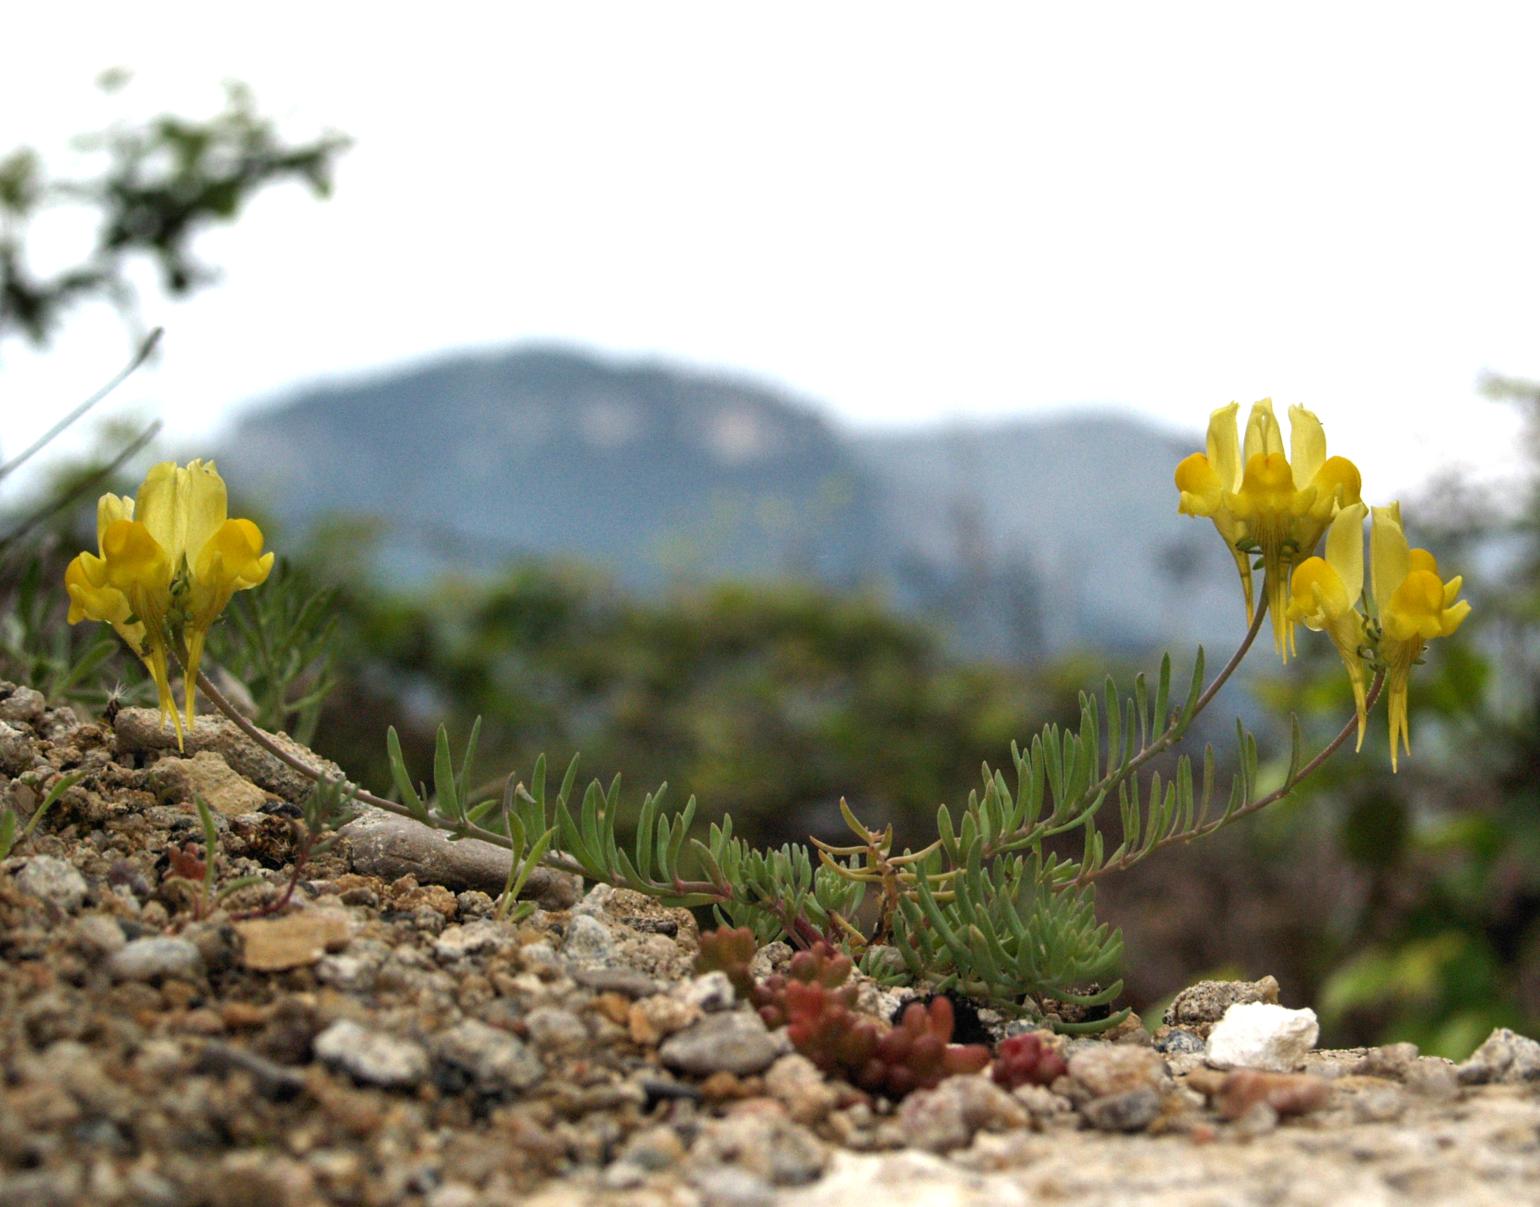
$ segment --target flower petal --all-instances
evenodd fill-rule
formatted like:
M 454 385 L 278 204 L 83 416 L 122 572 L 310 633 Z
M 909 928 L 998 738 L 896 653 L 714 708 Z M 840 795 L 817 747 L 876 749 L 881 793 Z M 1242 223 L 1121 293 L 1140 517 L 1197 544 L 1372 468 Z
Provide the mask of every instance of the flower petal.
M 1222 498 L 1221 476 L 1214 469 L 1208 457 L 1201 453 L 1193 453 L 1178 464 L 1173 478 L 1180 493 L 1179 511 L 1184 514 L 1204 516 L 1212 516 L 1220 506 Z
M 184 558 L 193 559 L 226 517 L 226 489 L 212 462 L 195 460 L 184 468 L 170 462 L 159 463 L 150 470 L 136 498 L 137 515 L 165 551 L 174 570 Z
M 195 563 L 204 548 L 226 522 L 227 510 L 227 492 L 225 484 L 212 461 L 192 460 L 187 467 L 185 505 L 186 509 L 185 550 L 189 565 Z
M 1326 560 L 1339 577 L 1349 601 L 1355 603 L 1362 594 L 1364 573 L 1363 533 L 1362 526 L 1368 509 L 1360 502 L 1343 508 L 1333 520 L 1326 537 Z
M 1232 491 L 1238 489 L 1242 476 L 1243 464 L 1240 454 L 1237 420 L 1238 403 L 1234 402 L 1212 411 L 1207 434 L 1207 459 L 1219 479 L 1222 489 Z
M 1282 460 L 1283 448 L 1282 433 L 1273 411 L 1271 399 L 1264 399 L 1254 404 L 1247 425 L 1244 443 L 1244 456 L 1247 464 L 1258 455 L 1278 454 Z
M 1312 483 L 1325 460 L 1326 437 L 1317 415 L 1298 404 L 1289 407 L 1291 448 L 1290 459 L 1295 487 L 1301 489 Z
M 1386 506 L 1373 508 L 1371 520 L 1370 555 L 1371 590 L 1375 615 L 1382 615 L 1393 593 L 1405 579 L 1410 567 L 1410 551 L 1401 525 L 1399 502 Z

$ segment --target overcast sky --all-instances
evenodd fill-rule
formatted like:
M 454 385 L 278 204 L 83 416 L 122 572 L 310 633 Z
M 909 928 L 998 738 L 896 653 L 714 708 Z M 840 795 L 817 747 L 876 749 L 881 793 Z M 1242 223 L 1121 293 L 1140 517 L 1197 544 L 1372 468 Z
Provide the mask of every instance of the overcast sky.
M 163 416 L 184 442 L 254 400 L 309 380 L 366 371 L 449 350 L 540 338 L 745 372 L 784 386 L 850 425 L 904 425 L 1112 404 L 1197 434 L 1214 405 L 1264 396 L 1311 405 L 1326 423 L 1331 448 L 1358 459 L 1377 501 L 1452 463 L 1486 474 L 1512 467 L 1517 415 L 1477 393 L 1483 371 L 1540 378 L 1540 247 L 1536 203 L 1538 5 L 1172 5 L 581 3 L 396 6 L 271 2 L 243 7 L 149 3 L 8 6 L 1 28 L 0 151 L 30 143 L 63 165 L 69 135 L 123 115 L 214 112 L 222 79 L 243 79 L 296 140 L 330 127 L 354 136 L 332 202 L 316 203 L 299 189 L 263 197 L 234 227 L 202 241 L 224 281 L 184 304 L 146 298 L 145 317 L 167 327 L 164 357 L 113 400 L 112 412 Z M 12 454 L 123 360 L 128 341 L 113 314 L 81 312 L 43 357 L 10 340 L 0 349 L 0 443 Z M 94 93 L 92 79 L 110 65 L 134 69 L 135 85 L 113 100 Z M 69 234 L 40 231 L 39 256 L 65 253 Z

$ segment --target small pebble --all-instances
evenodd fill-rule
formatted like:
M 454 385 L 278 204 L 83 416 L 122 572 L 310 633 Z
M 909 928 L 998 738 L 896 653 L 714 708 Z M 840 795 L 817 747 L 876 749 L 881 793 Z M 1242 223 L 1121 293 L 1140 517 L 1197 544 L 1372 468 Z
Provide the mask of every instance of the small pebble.
M 409 1088 L 419 1084 L 427 1078 L 430 1068 L 428 1053 L 420 1044 L 377 1030 L 370 1030 L 351 1020 L 343 1019 L 334 1023 L 314 1039 L 314 1054 L 324 1062 L 347 1073 L 360 1082 L 387 1088 Z
M 528 1089 L 545 1076 L 544 1064 L 516 1036 L 481 1022 L 467 1020 L 434 1037 L 433 1048 L 438 1059 L 468 1074 L 476 1088 L 486 1093 L 508 1093 Z
M 665 1038 L 683 1029 L 698 1020 L 702 1013 L 699 1007 L 671 995 L 661 994 L 645 998 L 631 1004 L 628 1012 L 627 1025 L 632 1041 L 640 1045 L 655 1046 Z
M 77 920 L 74 927 L 75 940 L 78 947 L 89 954 L 100 956 L 108 956 L 122 949 L 128 943 L 122 927 L 112 918 L 104 914 L 90 913 Z
M 1173 1028 L 1154 1042 L 1155 1050 L 1168 1055 L 1184 1055 L 1200 1053 L 1205 1050 L 1205 1040 L 1193 1031 L 1181 1028 Z
M 38 855 L 28 859 L 14 877 L 16 885 L 23 891 L 57 906 L 68 913 L 79 909 L 87 896 L 88 888 L 85 880 L 71 864 L 54 856 Z
M 1259 1103 L 1265 1103 L 1277 1116 L 1305 1114 L 1317 1109 L 1328 1101 L 1331 1091 L 1330 1083 L 1321 1077 L 1308 1074 L 1294 1074 L 1242 1069 L 1228 1073 L 1219 1084 L 1214 1100 L 1221 1117 L 1230 1120 L 1239 1119 Z
M 1457 1075 L 1461 1085 L 1475 1085 L 1493 1083 L 1518 1084 L 1540 1080 L 1540 1044 L 1507 1028 L 1496 1028 L 1467 1061 L 1457 1066 Z
M 597 918 L 588 914 L 573 914 L 562 947 L 562 955 L 577 964 L 587 966 L 609 966 L 615 960 L 616 942 L 607 926 Z
M 1279 984 L 1273 976 L 1266 976 L 1255 982 L 1235 981 L 1201 981 L 1179 992 L 1173 999 L 1164 1014 L 1163 1021 L 1172 1026 L 1213 1024 L 1222 1019 L 1229 1008 L 1235 1004 L 1256 1003 L 1278 1004 L 1279 1000 Z
M 1097 1098 L 1126 1093 L 1143 1088 L 1158 1089 L 1168 1080 L 1165 1064 L 1160 1055 L 1151 1049 L 1133 1045 L 1094 1043 L 1080 1049 L 1069 1058 L 1068 1075 L 1075 1088 L 1088 1098 Z
M 202 976 L 204 968 L 203 959 L 197 947 L 186 939 L 167 937 L 147 937 L 129 942 L 109 958 L 107 966 L 112 979 L 120 981 L 151 981 L 164 978 L 196 979 Z
M 987 1077 L 979 1075 L 960 1075 L 947 1078 L 933 1089 L 916 1091 L 904 1099 L 897 1113 L 905 1142 L 931 1152 L 942 1153 L 966 1147 L 980 1130 L 1003 1130 L 1025 1126 L 1029 1117 L 1024 1107 Z
M 835 1087 L 809 1059 L 797 1052 L 778 1058 L 765 1074 L 766 1091 L 785 1106 L 789 1115 L 794 1121 L 805 1124 L 817 1124 L 833 1111 L 839 1100 L 839 1094 Z
M 42 762 L 30 733 L 0 719 L 0 770 L 16 777 Z
M 1320 1031 L 1315 1012 L 1308 1008 L 1296 1010 L 1260 1002 L 1233 1004 L 1209 1034 L 1206 1061 L 1217 1067 L 1239 1067 L 1286 1072 L 1298 1067 L 1315 1044 Z
M 525 1020 L 531 1040 L 543 1050 L 554 1052 L 570 1052 L 580 1050 L 589 1043 L 589 1033 L 582 1020 L 567 1010 L 554 1007 L 540 1007 L 530 1012 Z
M 1081 1106 L 1080 1111 L 1090 1125 L 1100 1131 L 1119 1132 L 1139 1132 L 1149 1126 L 1161 1111 L 1161 1096 L 1153 1089 L 1145 1087 L 1093 1099 Z
M 693 978 L 676 990 L 680 1000 L 705 1012 L 713 1012 L 731 1009 L 736 1005 L 736 994 L 732 984 L 726 973 L 717 969 Z
M 456 961 L 503 947 L 512 941 L 511 929 L 488 918 L 463 924 L 448 926 L 435 940 L 433 946 L 435 954 L 442 961 Z
M 771 1035 L 757 1015 L 744 1011 L 709 1015 L 693 1026 L 669 1037 L 658 1051 L 663 1064 L 672 1069 L 701 1076 L 723 1071 L 744 1075 L 761 1072 L 770 1066 L 782 1050 L 782 1041 Z
M 5 699 L 0 699 L 0 721 L 30 725 L 35 725 L 43 716 L 46 703 L 44 696 L 38 691 L 28 686 L 16 686 Z
M 467 890 L 455 895 L 460 918 L 468 921 L 489 917 L 495 912 L 495 901 L 491 896 L 481 890 Z

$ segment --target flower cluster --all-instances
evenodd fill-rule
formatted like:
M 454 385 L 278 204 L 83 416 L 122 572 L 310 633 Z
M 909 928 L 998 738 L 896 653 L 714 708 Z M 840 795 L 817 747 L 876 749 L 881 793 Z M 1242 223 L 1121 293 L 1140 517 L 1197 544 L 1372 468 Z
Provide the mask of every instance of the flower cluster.
M 98 552 L 79 554 L 66 568 L 65 583 L 70 599 L 69 623 L 89 619 L 109 623 L 145 663 L 157 687 L 162 720 L 173 719 L 181 746 L 184 722 L 190 728 L 195 715 L 195 681 L 208 632 L 235 592 L 260 585 L 271 572 L 273 553 L 262 554 L 263 534 L 250 519 L 228 519 L 226 486 L 212 462 L 194 460 L 184 467 L 166 461 L 151 468 L 135 497 L 104 494 L 97 505 Z M 184 711 L 177 711 L 170 687 L 170 662 L 179 661 L 184 675 Z
M 1429 638 L 1452 635 L 1471 609 L 1458 599 L 1462 578 L 1441 579 L 1435 557 L 1425 549 L 1410 549 L 1402 527 L 1399 504 L 1369 509 L 1361 499 L 1361 476 L 1351 460 L 1328 456 L 1320 419 L 1301 406 L 1290 407 L 1290 455 L 1284 456 L 1282 434 L 1268 399 L 1254 405 L 1242 440 L 1238 432 L 1236 402 L 1212 412 L 1205 453 L 1193 453 L 1175 469 L 1180 512 L 1211 518 L 1234 557 L 1243 586 L 1248 622 L 1253 616 L 1252 571 L 1263 569 L 1266 606 L 1271 609 L 1275 644 L 1285 661 L 1294 650 L 1294 624 L 1326 632 L 1346 666 L 1355 700 L 1360 748 L 1365 732 L 1370 671 L 1387 676 L 1392 768 L 1402 747 L 1409 751 L 1407 698 L 1410 667 L 1419 660 Z M 1364 591 L 1363 523 L 1371 516 L 1369 594 Z M 1314 553 L 1324 534 L 1325 558 Z

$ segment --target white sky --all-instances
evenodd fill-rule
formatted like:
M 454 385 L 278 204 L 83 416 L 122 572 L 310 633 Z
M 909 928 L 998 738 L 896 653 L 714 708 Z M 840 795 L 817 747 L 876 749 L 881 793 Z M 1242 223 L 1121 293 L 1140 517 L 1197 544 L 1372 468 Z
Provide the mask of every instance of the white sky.
M 1111 403 L 1197 433 L 1213 405 L 1264 396 L 1309 404 L 1326 422 L 1331 448 L 1359 460 L 1375 501 L 1400 492 L 1451 462 L 1489 473 L 1512 467 L 1518 415 L 1477 395 L 1482 371 L 1540 378 L 1540 236 L 1535 191 L 1537 5 L 1111 5 L 615 3 L 367 5 L 307 2 L 236 7 L 155 3 L 9 5 L 0 23 L 0 152 L 26 142 L 63 161 L 69 135 L 125 114 L 213 112 L 221 79 L 242 78 L 295 139 L 331 126 L 356 138 L 328 204 L 295 190 L 263 197 L 234 228 L 201 243 L 224 282 L 180 305 L 148 296 L 144 316 L 169 328 L 162 360 L 118 394 L 107 413 L 161 414 L 181 439 L 209 429 L 241 404 L 305 380 L 399 363 L 447 349 L 543 338 L 742 371 L 785 386 L 847 422 L 870 427 Z M 81 312 L 45 356 L 12 339 L 0 347 L 0 444 L 11 454 L 116 368 L 129 343 L 114 315 Z M 115 64 L 135 70 L 135 84 L 118 99 L 94 93 L 95 73 Z M 43 231 L 40 255 L 63 251 L 68 234 Z

